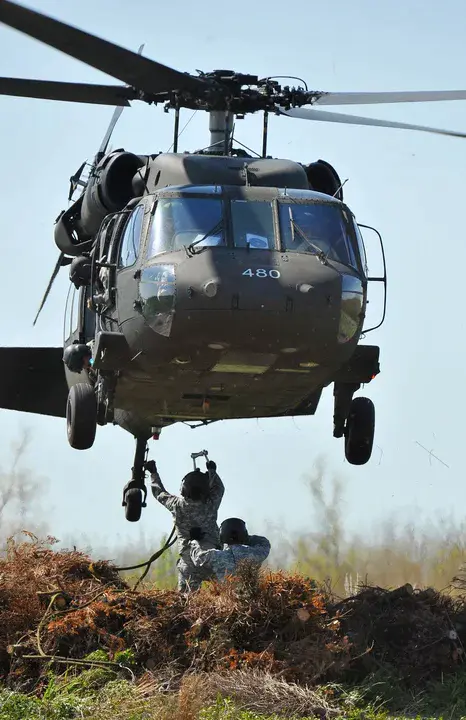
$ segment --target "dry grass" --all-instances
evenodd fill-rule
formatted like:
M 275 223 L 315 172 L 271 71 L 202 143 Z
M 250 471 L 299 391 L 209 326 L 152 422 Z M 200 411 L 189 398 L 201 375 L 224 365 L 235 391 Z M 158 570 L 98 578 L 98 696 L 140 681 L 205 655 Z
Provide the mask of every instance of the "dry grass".
M 155 675 L 148 673 L 137 683 L 137 696 L 153 703 L 156 697 L 160 699 L 169 698 L 170 702 L 169 711 L 173 720 L 196 720 L 201 709 L 215 704 L 219 697 L 233 701 L 235 708 L 269 716 L 276 714 L 285 717 L 337 717 L 340 711 L 330 688 L 312 688 L 287 681 L 263 671 L 255 670 L 234 670 L 229 672 L 189 673 L 175 680 L 172 686 L 167 682 L 166 675 Z
M 187 678 L 184 683 L 192 708 L 194 698 L 201 697 L 204 706 L 215 701 L 219 694 L 224 698 L 230 698 L 238 709 L 243 709 L 266 715 L 271 715 L 275 714 L 287 717 L 321 717 L 330 718 L 338 716 L 340 712 L 323 690 L 308 687 L 289 682 L 265 672 L 251 670 L 247 671 L 234 671 L 227 673 L 215 673 Z

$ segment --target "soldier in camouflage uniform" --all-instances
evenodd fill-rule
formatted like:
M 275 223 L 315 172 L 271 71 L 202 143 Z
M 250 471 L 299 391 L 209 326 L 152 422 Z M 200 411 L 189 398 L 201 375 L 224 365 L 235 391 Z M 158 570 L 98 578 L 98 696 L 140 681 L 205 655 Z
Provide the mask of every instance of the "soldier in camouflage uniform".
M 269 540 L 263 536 L 249 535 L 244 521 L 237 518 L 229 518 L 220 525 L 220 540 L 224 549 L 204 549 L 197 540 L 191 540 L 190 545 L 190 552 L 192 561 L 196 568 L 209 568 L 218 581 L 223 581 L 227 575 L 233 575 L 239 562 L 243 560 L 252 561 L 260 565 L 265 561 L 269 554 L 271 547 Z
M 202 549 L 220 548 L 219 528 L 217 522 L 218 510 L 224 494 L 224 486 L 216 471 L 216 463 L 210 460 L 206 463 L 207 473 L 197 469 L 187 474 L 182 480 L 180 496 L 173 495 L 166 491 L 161 480 L 154 461 L 147 462 L 145 468 L 150 472 L 152 493 L 157 500 L 172 513 L 178 540 L 179 559 L 177 564 L 178 570 L 178 589 L 183 592 L 198 589 L 203 581 L 213 576 L 210 569 L 194 565 L 191 559 L 189 541 L 195 537 Z

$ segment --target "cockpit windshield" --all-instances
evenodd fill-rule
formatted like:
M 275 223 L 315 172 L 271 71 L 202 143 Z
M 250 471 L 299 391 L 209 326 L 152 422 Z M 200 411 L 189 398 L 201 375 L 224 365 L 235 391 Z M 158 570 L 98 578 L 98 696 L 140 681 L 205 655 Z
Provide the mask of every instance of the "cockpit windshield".
M 287 203 L 279 202 L 279 216 L 283 250 L 301 253 L 323 254 L 326 258 L 358 268 L 353 248 L 350 219 L 346 218 L 340 206 L 328 203 Z
M 275 199 L 262 199 L 201 194 L 197 189 L 197 196 L 182 195 L 162 196 L 156 201 L 156 208 L 150 225 L 147 258 L 193 246 L 201 247 L 227 247 L 312 254 L 329 261 L 339 262 L 365 272 L 364 246 L 350 212 L 341 203 L 303 198 L 293 199 L 291 193 Z M 277 206 L 279 227 L 277 226 Z
M 231 200 L 232 231 L 233 229 L 234 246 L 240 248 L 244 248 L 272 250 L 275 249 L 275 236 L 272 204 L 269 202 L 245 200 Z
M 149 233 L 149 240 L 148 257 L 150 258 L 159 253 L 179 250 L 194 243 L 199 246 L 220 246 L 225 245 L 225 235 L 223 219 L 223 204 L 219 198 L 204 198 L 175 197 L 159 199 L 151 225 Z

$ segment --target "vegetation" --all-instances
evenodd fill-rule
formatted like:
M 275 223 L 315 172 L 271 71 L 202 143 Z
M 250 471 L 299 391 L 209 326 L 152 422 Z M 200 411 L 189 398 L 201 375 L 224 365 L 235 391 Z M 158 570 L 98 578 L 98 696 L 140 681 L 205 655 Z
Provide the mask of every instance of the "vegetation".
M 285 717 L 384 720 L 394 717 L 466 718 L 466 680 L 461 643 L 466 625 L 466 604 L 462 597 L 466 581 L 460 570 L 466 556 L 464 526 L 447 521 L 431 527 L 400 528 L 389 521 L 376 538 L 350 537 L 345 526 L 342 505 L 344 487 L 341 478 L 327 478 L 324 462 L 317 463 L 308 480 L 315 513 L 312 533 L 291 538 L 274 537 L 270 568 L 286 568 L 287 572 L 267 572 L 260 581 L 247 571 L 223 591 L 208 584 L 197 600 L 182 603 L 175 591 L 175 547 L 156 562 L 137 596 L 128 591 L 142 571 L 120 573 L 121 581 L 107 562 L 93 562 L 80 552 L 62 550 L 47 533 L 40 506 L 44 484 L 24 466 L 28 437 L 14 448 L 11 465 L 0 476 L 0 616 L 0 663 L 4 679 L 0 687 L 0 720 L 62 720 L 74 718 L 125 720 L 277 720 Z M 144 539 L 135 546 L 89 549 L 93 558 L 112 556 L 120 567 L 145 561 L 164 541 Z M 37 654 L 39 640 L 41 653 L 87 660 L 85 665 L 14 657 L 9 642 L 25 645 L 22 653 Z M 445 591 L 442 596 L 430 590 L 399 598 L 374 587 L 397 588 L 405 584 Z M 44 587 L 69 593 L 67 609 L 53 607 L 43 622 L 51 596 L 44 597 Z M 346 603 L 335 625 L 337 603 L 357 593 L 357 608 Z M 24 542 L 17 533 L 26 526 L 35 532 Z M 455 627 L 461 639 L 444 640 Z M 370 639 L 376 637 L 376 648 L 366 651 Z M 307 614 L 303 624 L 300 612 L 304 607 Z M 388 640 L 381 642 L 387 626 Z
M 105 683 L 96 684 L 94 671 L 84 671 L 79 678 L 49 674 L 50 689 L 43 697 L 6 690 L 0 690 L 0 720 L 69 720 L 73 719 L 104 720 L 281 720 L 285 717 L 299 717 L 305 720 L 313 720 L 317 717 L 335 720 L 389 720 L 393 718 L 416 720 L 463 720 L 466 714 L 465 679 L 461 677 L 446 685 L 438 684 L 427 689 L 424 696 L 402 698 L 405 704 L 395 703 L 390 711 L 380 693 L 379 684 L 374 681 L 373 688 L 347 689 L 337 686 L 322 686 L 316 693 L 321 699 L 322 712 L 315 715 L 285 715 L 277 712 L 273 698 L 268 695 L 262 711 L 249 710 L 241 699 L 225 697 L 223 686 L 219 685 L 217 697 L 209 701 L 206 697 L 202 679 L 196 679 L 185 684 L 179 694 L 160 693 L 141 684 L 136 686 L 125 680 L 109 680 Z M 253 686 L 257 696 L 261 693 L 261 687 Z M 207 696 L 212 697 L 212 687 Z M 200 707 L 202 702 L 206 703 L 205 707 Z

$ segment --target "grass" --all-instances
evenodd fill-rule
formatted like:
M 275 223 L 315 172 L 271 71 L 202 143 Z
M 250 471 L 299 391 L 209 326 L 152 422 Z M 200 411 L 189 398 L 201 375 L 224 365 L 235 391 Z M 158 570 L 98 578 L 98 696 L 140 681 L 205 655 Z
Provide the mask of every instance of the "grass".
M 195 676 L 185 682 L 178 692 L 159 692 L 156 679 L 136 684 L 124 680 L 105 678 L 101 672 L 94 669 L 85 671 L 77 677 L 71 673 L 57 676 L 49 672 L 47 689 L 41 698 L 0 688 L 0 720 L 70 720 L 79 718 L 90 720 L 282 720 L 286 718 L 348 720 L 434 719 L 462 720 L 466 715 L 466 672 L 445 684 L 437 683 L 416 697 L 393 697 L 393 685 L 388 678 L 373 678 L 366 687 L 355 688 L 327 685 L 312 691 L 302 691 L 296 698 L 295 689 L 290 685 L 288 695 L 284 689 L 287 684 L 282 682 L 282 688 L 276 688 L 281 682 L 264 675 L 261 679 L 258 675 L 247 677 L 247 672 L 233 688 L 226 676 L 200 677 Z M 306 713 L 306 702 L 311 711 Z M 287 705 L 282 703 L 287 696 Z

